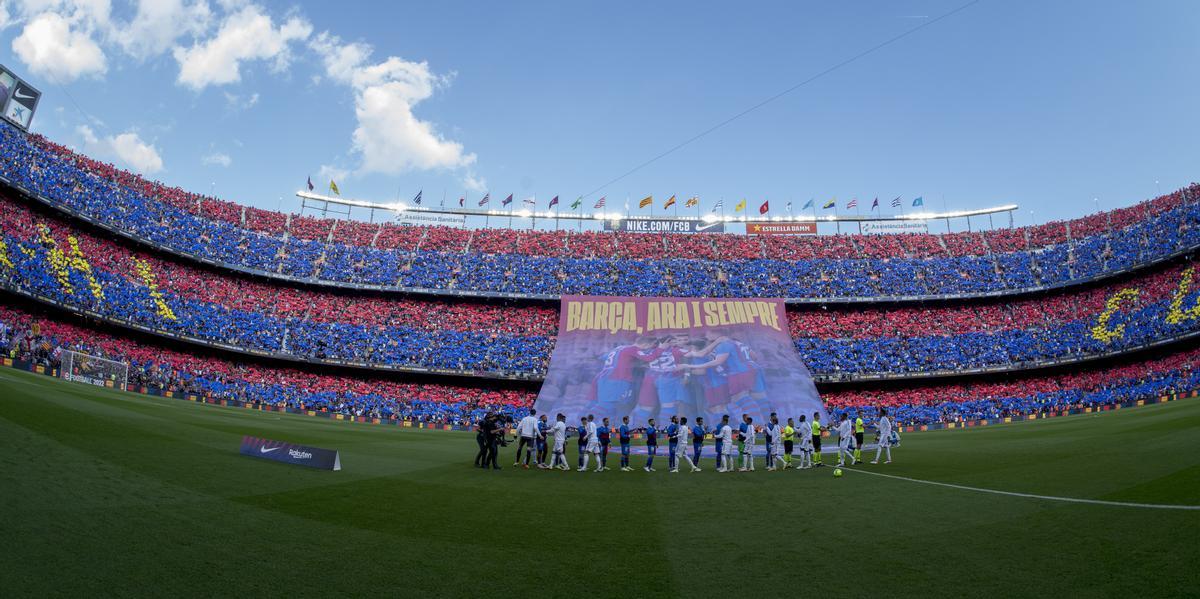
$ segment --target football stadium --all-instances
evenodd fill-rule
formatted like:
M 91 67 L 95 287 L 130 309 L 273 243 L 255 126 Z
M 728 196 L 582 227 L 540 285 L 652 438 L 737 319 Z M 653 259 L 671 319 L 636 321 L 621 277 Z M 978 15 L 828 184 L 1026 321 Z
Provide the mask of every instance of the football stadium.
M 196 2 L 0 2 L 0 193 L 0 468 L 5 596 L 696 596 L 700 595 L 1196 597 L 1200 575 L 1200 193 L 1195 104 L 1195 5 L 1016 7 L 986 1 L 734 6 L 489 6 L 360 6 L 349 20 L 326 6 Z M 659 82 L 702 95 L 684 105 L 610 90 Z M 730 54 L 705 57 L 703 39 L 649 52 L 646 38 L 659 30 L 669 39 L 729 36 Z M 510 48 L 472 42 L 494 25 L 523 32 Z M 607 34 L 610 48 L 574 48 L 574 34 Z M 380 22 L 431 23 L 399 41 Z M 894 87 L 887 97 L 859 98 L 846 87 Z M 528 85 L 547 87 L 546 101 L 519 92 Z M 433 36 L 455 26 L 459 43 Z

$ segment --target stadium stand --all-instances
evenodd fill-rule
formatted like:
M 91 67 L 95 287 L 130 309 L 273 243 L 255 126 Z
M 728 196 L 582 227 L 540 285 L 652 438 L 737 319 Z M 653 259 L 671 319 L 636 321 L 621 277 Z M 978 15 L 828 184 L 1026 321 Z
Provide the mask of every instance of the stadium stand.
M 557 310 L 536 306 L 353 295 L 282 286 L 161 258 L 99 237 L 51 213 L 43 214 L 12 198 L 0 197 L 0 282 L 13 290 L 154 332 L 226 348 L 316 362 L 351 363 L 375 368 L 536 379 L 544 375 L 557 330 Z M 1195 262 L 1187 260 L 1140 273 L 1130 279 L 1041 298 L 949 305 L 814 308 L 805 305 L 789 312 L 789 325 L 798 350 L 819 380 L 941 375 L 992 369 L 1012 369 L 1091 358 L 1193 335 L 1200 325 L 1195 309 L 1200 293 L 1190 282 Z
M 1195 185 L 1124 209 L 1032 227 L 946 235 L 770 237 L 762 238 L 714 234 L 645 234 L 467 230 L 343 222 L 258 210 L 151 182 L 2 123 L 0 127 L 0 176 L 16 187 L 61 210 L 101 224 L 121 234 L 186 256 L 271 277 L 337 286 L 441 293 L 551 297 L 563 294 L 737 297 L 786 297 L 801 301 L 868 301 L 883 298 L 947 298 L 1022 292 L 1093 280 L 1190 251 L 1200 244 L 1200 186 Z
M 8 358 L 56 368 L 58 349 L 69 349 L 130 362 L 130 387 L 146 386 L 225 399 L 358 416 L 451 424 L 471 423 L 490 410 L 523 417 L 535 397 L 531 391 L 433 384 L 406 384 L 383 379 L 327 374 L 206 357 L 111 335 L 55 318 L 43 311 L 0 306 L 0 344 Z M 835 417 L 844 413 L 872 413 L 878 407 L 887 407 L 901 424 L 913 425 L 1008 417 L 1077 408 L 1102 406 L 1194 388 L 1200 383 L 1200 348 L 1114 368 L 1103 368 L 1062 375 L 1024 377 L 1003 382 L 921 386 L 889 391 L 825 391 L 822 397 Z

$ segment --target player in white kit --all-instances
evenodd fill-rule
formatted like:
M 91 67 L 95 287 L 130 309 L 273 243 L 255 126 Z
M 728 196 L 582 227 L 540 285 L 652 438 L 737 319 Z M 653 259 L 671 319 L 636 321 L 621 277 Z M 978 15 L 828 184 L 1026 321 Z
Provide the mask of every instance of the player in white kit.
M 773 417 L 774 435 L 772 438 L 772 444 L 769 450 L 773 456 L 773 467 L 781 470 L 786 468 L 787 464 L 784 460 L 784 429 L 779 423 L 777 417 Z
M 593 454 L 596 458 L 597 464 L 595 472 L 601 472 L 603 468 L 600 454 L 602 449 L 597 432 L 597 426 L 594 420 L 594 415 L 589 414 L 587 418 L 586 432 L 587 436 L 587 444 L 585 450 L 583 466 L 579 468 L 580 472 L 587 470 L 590 458 Z
M 765 438 L 767 454 L 767 471 L 774 471 L 783 464 L 782 455 L 782 428 L 779 424 L 777 415 L 771 412 L 765 431 Z
M 800 457 L 799 464 L 796 469 L 810 469 L 813 465 L 813 454 L 814 450 L 812 437 L 809 433 L 810 425 L 807 421 L 805 415 L 801 415 L 799 419 L 799 425 L 798 429 Z
M 551 469 L 557 467 L 562 470 L 567 471 L 571 470 L 565 457 L 565 445 L 567 433 L 564 414 L 559 413 L 556 418 L 556 422 L 551 428 L 551 432 L 553 439 L 553 455 L 550 466 Z
M 714 434 L 714 440 L 717 441 L 716 446 L 720 448 L 720 452 L 718 455 L 718 463 L 717 472 L 728 472 L 733 470 L 733 457 L 734 453 L 733 449 L 734 445 L 733 430 L 730 424 L 728 414 L 722 417 L 722 423 Z
M 854 444 L 854 435 L 853 424 L 848 418 L 847 414 L 843 413 L 840 421 L 836 429 L 839 437 L 838 453 L 839 461 L 837 465 L 838 467 L 845 465 L 846 458 L 849 458 L 849 465 L 854 465 L 855 461 L 853 456 Z
M 682 464 L 681 460 L 686 460 L 691 467 L 691 472 L 699 472 L 701 469 L 693 462 L 692 458 L 688 453 L 689 446 L 686 440 L 689 430 L 686 417 L 679 417 L 680 442 L 676 446 L 676 468 L 669 471 L 672 472 L 678 472 L 678 467 Z
M 886 450 L 887 458 L 885 464 L 891 462 L 891 449 L 892 424 L 887 415 L 887 410 L 881 407 L 881 414 L 877 423 L 879 435 L 876 458 L 870 464 L 878 464 L 881 453 Z

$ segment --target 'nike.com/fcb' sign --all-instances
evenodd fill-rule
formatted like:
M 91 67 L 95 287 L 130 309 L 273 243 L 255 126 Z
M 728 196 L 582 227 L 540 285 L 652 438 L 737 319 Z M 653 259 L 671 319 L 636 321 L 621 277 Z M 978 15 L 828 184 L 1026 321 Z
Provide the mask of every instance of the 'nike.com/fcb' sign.
M 649 233 L 659 232 L 674 233 L 720 233 L 725 231 L 724 222 L 706 222 L 691 220 L 641 219 L 628 219 L 624 220 L 604 220 L 604 230 L 609 231 Z

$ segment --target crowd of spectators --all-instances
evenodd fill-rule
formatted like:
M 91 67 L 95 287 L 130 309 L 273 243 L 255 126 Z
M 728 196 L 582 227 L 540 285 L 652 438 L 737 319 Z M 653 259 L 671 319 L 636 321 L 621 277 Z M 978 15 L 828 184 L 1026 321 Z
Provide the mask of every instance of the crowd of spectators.
M 96 236 L 49 212 L 43 215 L 21 201 L 0 195 L 0 282 L 13 290 L 57 301 L 71 307 L 96 312 L 112 320 L 207 343 L 304 360 L 361 363 L 381 368 L 426 370 L 535 379 L 545 374 L 557 332 L 557 309 L 470 301 L 420 300 L 398 297 L 350 295 L 272 284 L 145 253 Z M 789 313 L 790 330 L 801 356 L 819 380 L 959 372 L 972 369 L 1007 368 L 1077 359 L 1124 350 L 1194 332 L 1200 325 L 1196 317 L 1167 318 L 1174 300 L 1177 313 L 1200 302 L 1200 289 L 1181 283 L 1195 262 L 1186 261 L 1149 270 L 1132 279 L 1030 299 L 954 305 L 839 307 L 795 306 Z M 1132 289 L 1100 323 L 1113 297 Z
M 129 387 L 144 387 L 277 406 L 387 419 L 402 419 L 449 424 L 465 424 L 479 420 L 488 412 L 499 412 L 520 419 L 536 399 L 533 391 L 445 385 L 401 383 L 381 378 L 343 376 L 237 362 L 176 351 L 157 344 L 134 341 L 55 319 L 47 314 L 0 306 L 0 346 L 9 358 L 57 368 L 61 348 L 130 363 Z M 887 407 L 899 423 L 910 425 L 1012 417 L 1084 407 L 1109 405 L 1197 388 L 1200 383 L 1200 348 L 1124 366 L 1049 376 L 1028 376 L 1008 381 L 952 385 L 940 384 L 872 392 L 827 390 L 821 396 L 835 419 L 843 413 L 873 415 L 879 407 Z
M 55 206 L 173 251 L 268 275 L 376 288 L 549 296 L 562 294 L 765 297 L 828 299 L 963 295 L 1033 289 L 1096 277 L 1200 246 L 1200 186 L 1193 186 L 1128 208 L 1032 227 L 946 235 L 851 235 L 758 237 L 717 234 L 644 234 L 564 231 L 466 230 L 442 227 L 410 227 L 313 218 L 249 208 L 153 182 L 76 153 L 42 138 L 0 123 L 0 175 Z
M 488 411 L 511 413 L 527 409 L 533 400 L 529 391 L 448 385 L 401 383 L 384 378 L 319 374 L 304 370 L 235 362 L 178 351 L 155 344 L 146 344 L 54 319 L 44 312 L 0 306 L 0 346 L 8 357 L 53 367 L 58 366 L 60 348 L 130 363 L 128 387 L 154 387 L 180 394 L 189 393 L 270 405 L 362 416 L 460 424 L 481 416 Z

